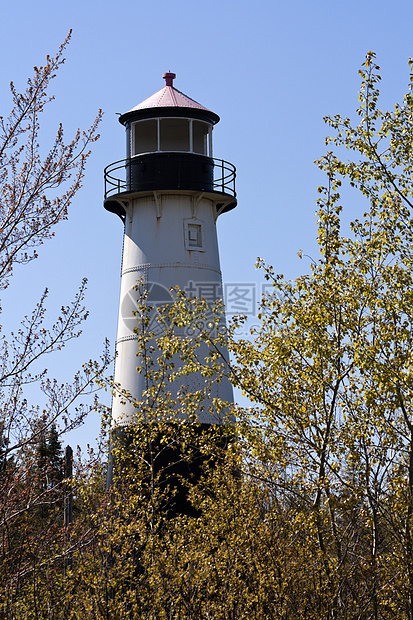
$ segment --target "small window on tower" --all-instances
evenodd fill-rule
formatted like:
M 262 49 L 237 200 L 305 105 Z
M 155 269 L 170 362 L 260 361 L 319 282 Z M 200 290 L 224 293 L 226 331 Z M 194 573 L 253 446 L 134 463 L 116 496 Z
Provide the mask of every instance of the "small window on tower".
M 202 222 L 198 220 L 184 220 L 185 232 L 185 246 L 187 250 L 204 251 L 203 234 L 203 229 Z

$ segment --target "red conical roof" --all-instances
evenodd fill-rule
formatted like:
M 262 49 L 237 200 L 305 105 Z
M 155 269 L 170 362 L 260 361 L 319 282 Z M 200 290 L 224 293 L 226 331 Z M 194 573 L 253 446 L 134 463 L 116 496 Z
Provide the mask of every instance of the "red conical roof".
M 129 118 L 142 111 L 148 111 L 155 108 L 183 108 L 200 111 L 202 116 L 206 115 L 210 116 L 213 122 L 219 122 L 219 117 L 215 113 L 200 104 L 177 89 L 173 85 L 173 79 L 177 76 L 173 73 L 167 72 L 162 75 L 166 82 L 164 87 L 149 97 L 121 116 L 120 120 L 124 118 Z

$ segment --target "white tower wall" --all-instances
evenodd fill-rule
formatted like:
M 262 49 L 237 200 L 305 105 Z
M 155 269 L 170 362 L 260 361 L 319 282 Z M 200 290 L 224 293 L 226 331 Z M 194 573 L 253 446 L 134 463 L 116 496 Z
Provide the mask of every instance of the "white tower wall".
M 205 297 L 209 303 L 223 296 L 216 228 L 216 205 L 214 199 L 192 192 L 159 192 L 133 198 L 125 207 L 125 229 L 117 341 L 116 345 L 115 382 L 132 395 L 133 400 L 113 398 L 112 418 L 115 425 L 129 424 L 138 413 L 133 401 L 140 400 L 146 384 L 145 374 L 137 372 L 138 335 L 133 332 L 137 325 L 137 320 L 133 313 L 139 293 L 134 288 L 138 282 L 143 282 L 158 303 L 168 302 L 168 291 L 173 286 Z M 232 387 L 226 379 L 213 385 L 210 398 L 220 398 L 225 401 L 232 402 Z M 185 384 L 192 390 L 201 389 L 205 383 L 204 377 L 183 377 L 170 386 L 172 394 Z M 208 401 L 197 415 L 200 422 L 209 424 L 220 422 L 208 412 Z M 184 417 L 183 412 L 176 412 L 177 417 Z M 163 290 L 166 296 L 162 300 Z M 201 354 L 207 353 L 207 347 Z

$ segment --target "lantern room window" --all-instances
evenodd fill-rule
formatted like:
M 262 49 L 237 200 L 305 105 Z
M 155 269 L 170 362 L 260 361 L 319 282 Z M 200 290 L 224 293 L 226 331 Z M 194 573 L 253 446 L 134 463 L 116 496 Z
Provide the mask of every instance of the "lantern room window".
M 133 144 L 133 154 L 156 151 L 158 150 L 157 129 L 157 120 L 146 120 L 133 124 L 133 136 L 132 140 Z
M 199 121 L 193 121 L 193 152 L 201 154 L 206 155 L 208 151 L 208 138 L 209 128 L 207 124 Z
M 160 120 L 160 151 L 190 151 L 190 124 L 187 119 L 175 118 L 165 118 Z
M 156 152 L 184 152 L 195 153 L 212 157 L 212 126 L 208 123 L 192 119 L 178 118 L 169 117 L 167 118 L 162 118 L 138 121 L 132 124 L 131 141 L 131 152 L 132 156 L 145 153 Z

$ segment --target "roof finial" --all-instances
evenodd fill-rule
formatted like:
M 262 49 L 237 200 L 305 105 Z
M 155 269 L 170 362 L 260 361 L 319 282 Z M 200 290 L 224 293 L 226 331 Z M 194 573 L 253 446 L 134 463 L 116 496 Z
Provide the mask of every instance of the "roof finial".
M 163 74 L 163 78 L 165 79 L 165 86 L 169 86 L 173 87 L 173 81 L 176 77 L 176 74 L 171 72 L 167 72 Z

